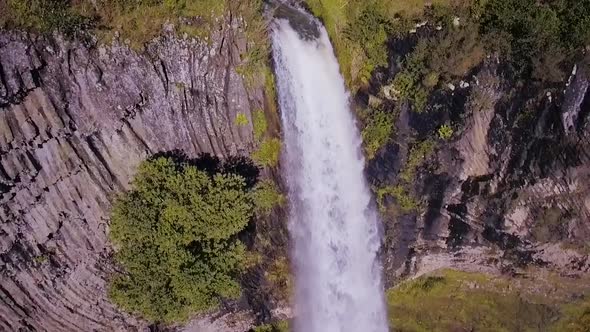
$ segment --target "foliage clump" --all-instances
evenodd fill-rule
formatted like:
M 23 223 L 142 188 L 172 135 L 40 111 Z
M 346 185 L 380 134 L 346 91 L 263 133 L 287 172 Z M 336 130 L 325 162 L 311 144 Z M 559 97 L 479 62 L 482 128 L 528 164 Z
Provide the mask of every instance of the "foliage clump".
M 418 143 L 414 145 L 410 151 L 406 162 L 404 167 L 400 173 L 399 176 L 401 180 L 407 183 L 412 183 L 414 179 L 417 169 L 434 151 L 436 147 L 436 143 L 432 139 L 428 139 Z
M 561 67 L 564 60 L 577 53 L 579 49 L 590 44 L 590 1 L 562 0 L 540 2 L 535 0 L 488 0 L 484 7 L 481 19 L 481 33 L 487 37 L 494 50 L 499 50 L 509 63 L 513 74 L 520 77 L 531 77 L 547 81 L 561 81 L 564 77 Z
M 141 164 L 130 191 L 118 198 L 114 204 L 109 235 L 116 249 L 115 260 L 123 267 L 123 273 L 115 275 L 110 284 L 109 293 L 112 300 L 123 309 L 140 315 L 149 320 L 169 323 L 186 320 L 193 313 L 218 307 L 221 299 L 231 299 L 239 296 L 240 288 L 237 277 L 243 269 L 246 249 L 236 237 L 247 225 L 253 214 L 254 208 L 245 177 L 234 173 L 207 172 L 187 163 L 181 163 L 169 157 L 158 157 Z
M 376 192 L 378 205 L 381 212 L 385 214 L 387 207 L 385 203 L 385 199 L 389 196 L 394 197 L 402 213 L 408 213 L 417 209 L 419 205 L 415 198 L 405 190 L 404 186 L 400 185 L 395 186 L 388 186 L 377 188 Z
M 240 126 L 240 127 L 247 126 L 249 123 L 248 119 L 246 115 L 242 113 L 238 113 L 236 116 L 235 121 L 234 120 L 235 125 Z
M 378 151 L 389 142 L 393 134 L 395 117 L 393 113 L 375 109 L 369 109 L 362 114 L 362 117 L 365 123 L 361 133 L 365 149 L 365 154 L 368 159 L 373 159 Z
M 289 332 L 289 326 L 288 321 L 279 321 L 271 324 L 267 324 L 256 327 L 252 330 L 255 332 Z
M 438 132 L 439 138 L 443 139 L 444 140 L 448 140 L 453 136 L 454 132 L 453 128 L 448 124 L 445 124 L 440 127 L 439 126 Z
M 264 167 L 273 167 L 277 165 L 279 161 L 281 148 L 282 146 L 281 141 L 277 138 L 269 138 L 262 141 L 258 149 L 252 153 L 252 158 L 255 162 Z
M 256 209 L 256 213 L 268 216 L 275 207 L 284 205 L 286 201 L 285 197 L 278 188 L 276 184 L 272 181 L 268 180 L 264 180 L 257 184 L 254 189 L 252 195 Z
M 478 34 L 476 24 L 471 23 L 464 26 L 452 28 L 448 31 L 442 32 L 430 38 L 421 38 L 411 53 L 407 55 L 402 64 L 402 69 L 393 80 L 393 87 L 401 100 L 411 102 L 413 111 L 420 113 L 425 110 L 430 93 L 442 82 L 448 82 L 466 75 L 484 59 L 484 49 Z

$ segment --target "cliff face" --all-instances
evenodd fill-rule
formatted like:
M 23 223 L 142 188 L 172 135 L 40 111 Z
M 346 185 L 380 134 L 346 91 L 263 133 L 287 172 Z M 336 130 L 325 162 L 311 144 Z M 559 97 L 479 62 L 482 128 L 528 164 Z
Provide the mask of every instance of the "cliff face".
M 251 125 L 237 127 L 233 124 L 237 114 L 242 112 L 250 121 L 252 109 L 262 107 L 262 89 L 250 95 L 236 70 L 246 46 L 240 19 L 234 18 L 221 22 L 207 43 L 181 38 L 171 31 L 149 44 L 145 52 L 136 53 L 118 41 L 106 46 L 91 47 L 59 38 L 37 38 L 21 33 L 0 31 L 0 330 L 71 331 L 95 331 L 132 330 L 146 326 L 120 312 L 106 299 L 106 281 L 112 268 L 107 240 L 107 219 L 113 196 L 127 187 L 138 163 L 153 153 L 181 148 L 191 157 L 203 151 L 222 156 L 248 153 L 254 146 Z
M 526 267 L 533 266 L 573 277 L 590 274 L 588 239 L 590 232 L 590 76 L 584 64 L 576 66 L 568 82 L 551 86 L 528 82 L 522 87 L 505 79 L 491 60 L 477 70 L 474 76 L 466 78 L 462 88 L 437 92 L 431 99 L 431 105 L 443 105 L 424 114 L 416 114 L 404 108 L 397 122 L 398 132 L 415 132 L 417 139 L 430 139 L 427 133 L 447 122 L 455 123 L 455 135 L 448 141 L 438 138 L 437 148 L 419 168 L 412 190 L 425 203 L 418 213 L 400 216 L 394 223 L 387 222 L 386 268 L 391 281 L 402 276 L 418 274 L 446 267 L 475 271 L 515 274 L 526 273 Z M 400 138 L 397 143 L 392 144 L 370 165 L 371 177 L 393 181 L 408 156 L 408 142 Z

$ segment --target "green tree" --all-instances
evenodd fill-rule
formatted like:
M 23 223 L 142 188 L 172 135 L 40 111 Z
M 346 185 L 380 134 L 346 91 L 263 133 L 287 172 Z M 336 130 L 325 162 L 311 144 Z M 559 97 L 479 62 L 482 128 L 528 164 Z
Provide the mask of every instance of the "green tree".
M 237 238 L 237 234 L 245 228 L 253 214 L 254 208 L 243 177 L 232 173 L 207 173 L 187 164 L 165 157 L 160 157 L 141 164 L 132 185 L 132 189 L 117 200 L 114 205 L 109 235 L 116 249 L 115 259 L 123 268 L 125 272 L 115 276 L 111 282 L 109 294 L 113 301 L 125 310 L 142 315 L 146 319 L 168 323 L 185 320 L 193 313 L 217 307 L 221 298 L 237 298 L 241 292 L 237 278 L 244 267 L 245 247 Z

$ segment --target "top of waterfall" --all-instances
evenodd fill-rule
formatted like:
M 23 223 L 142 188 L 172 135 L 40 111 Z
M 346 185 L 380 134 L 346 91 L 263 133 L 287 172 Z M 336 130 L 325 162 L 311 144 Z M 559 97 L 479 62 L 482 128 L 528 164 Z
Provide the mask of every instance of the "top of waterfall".
M 304 39 L 311 40 L 319 38 L 320 32 L 317 19 L 303 9 L 290 5 L 280 1 L 273 1 L 271 0 L 267 2 L 271 5 L 273 16 L 276 18 L 288 20 L 293 29 Z

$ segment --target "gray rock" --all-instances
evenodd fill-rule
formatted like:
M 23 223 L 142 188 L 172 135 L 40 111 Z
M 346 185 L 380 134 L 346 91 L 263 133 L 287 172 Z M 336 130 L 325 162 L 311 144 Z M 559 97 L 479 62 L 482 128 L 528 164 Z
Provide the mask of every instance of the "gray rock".
M 245 46 L 239 19 L 234 17 L 233 22 L 219 22 L 223 28 L 214 34 L 208 43 L 178 38 L 170 32 L 149 44 L 142 54 L 118 43 L 91 48 L 59 37 L 44 39 L 16 32 L 0 31 L 0 331 L 15 331 L 21 329 L 41 331 L 131 331 L 145 328 L 146 324 L 122 313 L 109 302 L 106 295 L 106 281 L 113 268 L 109 258 L 111 250 L 107 241 L 109 208 L 116 194 L 127 188 L 138 164 L 153 153 L 177 149 L 184 150 L 190 157 L 204 151 L 219 156 L 250 153 L 254 145 L 251 125 L 238 127 L 234 123 L 237 113 L 243 113 L 251 120 L 251 110 L 263 106 L 263 91 L 255 88 L 249 93 L 236 69 Z

